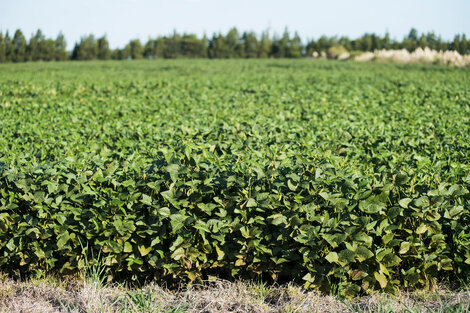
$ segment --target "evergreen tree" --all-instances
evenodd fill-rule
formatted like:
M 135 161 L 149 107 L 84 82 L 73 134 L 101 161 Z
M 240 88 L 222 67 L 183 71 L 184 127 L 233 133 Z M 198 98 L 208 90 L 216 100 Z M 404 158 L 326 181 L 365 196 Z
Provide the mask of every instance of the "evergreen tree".
M 51 61 L 55 59 L 56 51 L 55 42 L 56 41 L 49 38 L 48 39 L 44 38 L 43 40 L 39 41 L 39 60 L 46 61 Z
M 370 51 L 374 51 L 380 49 L 381 47 L 381 41 L 379 36 L 378 36 L 374 33 L 373 32 L 370 36 L 371 40 L 371 46 Z
M 428 32 L 425 37 L 426 43 L 428 48 L 429 47 L 431 49 L 438 50 L 440 49 L 440 45 L 438 42 L 438 38 L 436 38 L 436 36 L 434 32 Z
M 132 58 L 131 55 L 131 49 L 130 44 L 127 44 L 121 51 L 120 49 L 119 59 L 122 60 L 127 60 Z
M 111 52 L 109 48 L 109 44 L 107 40 L 106 35 L 105 35 L 100 38 L 98 38 L 97 43 L 97 58 L 101 60 L 106 60 L 110 59 L 111 55 Z
M 37 61 L 41 59 L 40 42 L 44 40 L 45 38 L 40 29 L 38 29 L 36 33 L 36 34 L 33 35 L 29 41 L 27 48 L 27 50 L 28 60 L 33 61 Z
M 288 40 L 288 45 L 286 55 L 286 57 L 291 58 L 298 58 L 302 57 L 302 53 L 303 49 L 302 43 L 300 37 L 296 31 L 293 38 Z
M 391 43 L 390 36 L 388 32 L 386 32 L 382 41 L 381 48 L 381 49 L 385 49 L 387 50 L 391 49 Z
M 366 34 L 364 34 L 360 40 L 360 50 L 363 51 L 373 51 L 373 44 L 371 34 L 370 36 L 367 32 Z
M 141 43 L 139 39 L 134 39 L 136 40 L 131 40 L 129 44 L 130 46 L 130 55 L 132 59 L 142 59 L 143 55 L 143 49 Z
M 96 60 L 98 56 L 98 46 L 94 36 L 93 35 L 89 35 L 85 37 L 82 37 L 79 43 L 75 45 L 74 49 L 72 53 L 72 59 L 75 60 Z
M 412 28 L 409 33 L 407 37 L 408 40 L 416 42 L 418 41 L 418 31 L 414 28 Z
M 12 48 L 14 51 L 12 57 L 11 55 L 11 60 L 14 62 L 23 62 L 27 60 L 26 51 L 26 47 L 27 47 L 25 38 L 22 32 L 18 29 L 15 33 L 12 42 L 11 41 Z
M 68 53 L 66 50 L 66 41 L 64 35 L 60 32 L 57 37 L 55 41 L 55 57 L 54 59 L 58 61 L 64 61 L 68 59 L 69 57 Z
M 309 57 L 313 56 L 313 53 L 316 52 L 316 44 L 315 40 L 312 39 L 307 41 L 307 44 L 305 48 L 306 52 L 306 56 Z
M 267 31 L 266 31 L 262 33 L 261 36 L 258 47 L 257 56 L 259 58 L 266 58 L 270 57 L 270 53 L 272 44 L 272 42 Z
M 5 35 L 6 56 L 6 62 L 12 62 L 14 59 L 15 50 L 13 42 L 9 35 L 9 34 L 8 30 Z
M 181 39 L 181 43 L 180 50 L 182 56 L 188 58 L 204 58 L 205 56 L 206 50 L 204 46 L 204 38 L 202 39 L 198 39 L 196 35 L 192 34 L 184 34 Z
M 111 59 L 114 60 L 122 60 L 122 53 L 121 49 L 117 48 L 113 50 L 112 50 L 110 54 Z
M 352 47 L 351 42 L 348 37 L 343 36 L 343 37 L 340 38 L 338 42 L 339 44 L 339 45 L 343 46 L 346 50 L 350 51 L 353 50 Z
M 450 50 L 458 51 L 462 50 L 460 48 L 460 35 L 455 35 L 453 42 L 450 45 Z
M 155 40 L 155 57 L 158 58 L 164 58 L 167 48 L 166 49 L 167 38 L 165 37 L 160 37 Z
M 150 38 L 144 46 L 143 51 L 143 57 L 145 58 L 152 59 L 156 57 L 156 52 L 155 54 L 156 46 L 156 40 L 151 39 Z
M 78 56 L 79 44 L 77 43 L 75 43 L 73 50 L 72 48 L 71 56 L 71 60 L 78 60 Z
M 231 54 L 229 47 L 226 42 L 225 38 L 220 32 L 217 36 L 215 33 L 209 43 L 209 57 L 212 58 L 229 58 Z
M 418 33 L 416 29 L 414 28 L 412 28 L 409 33 L 407 37 L 403 40 L 402 45 L 402 47 L 406 49 L 411 52 L 415 50 L 417 48 L 418 44 Z
M 462 34 L 462 35 L 459 47 L 460 48 L 459 53 L 463 55 L 464 54 L 468 54 L 469 47 L 467 39 L 465 34 Z
M 325 52 L 328 50 L 329 46 L 328 42 L 329 42 L 328 38 L 326 36 L 322 36 L 317 40 L 316 45 L 316 52 L 322 53 L 320 52 Z M 354 49 L 358 50 L 357 48 Z
M 181 42 L 182 40 L 180 35 L 175 31 L 174 31 L 171 37 L 165 37 L 162 47 L 163 55 L 164 58 L 177 58 L 181 56 Z
M 240 47 L 240 40 L 238 32 L 236 28 L 231 28 L 233 29 L 230 29 L 226 36 L 225 41 L 225 46 L 226 44 L 228 50 L 228 54 L 227 57 L 232 58 L 242 57 L 240 54 L 242 50 Z
M 418 42 L 418 46 L 424 49 L 426 47 L 428 47 L 428 42 L 427 44 L 426 36 L 423 34 L 422 34 L 419 39 Z
M 272 55 L 277 58 L 284 58 L 288 56 L 288 49 L 290 40 L 289 35 L 289 34 L 287 27 L 284 31 L 283 36 L 279 39 L 275 39 L 273 40 L 272 51 Z
M 203 58 L 207 58 L 208 56 L 208 39 L 206 35 L 207 34 L 204 34 L 202 39 L 201 46 L 201 57 Z
M 5 63 L 6 61 L 6 41 L 1 31 L 0 34 L 0 63 Z
M 244 32 L 242 36 L 242 38 L 244 49 L 244 57 L 247 58 L 256 58 L 258 53 L 258 40 L 256 36 L 253 32 L 248 33 Z

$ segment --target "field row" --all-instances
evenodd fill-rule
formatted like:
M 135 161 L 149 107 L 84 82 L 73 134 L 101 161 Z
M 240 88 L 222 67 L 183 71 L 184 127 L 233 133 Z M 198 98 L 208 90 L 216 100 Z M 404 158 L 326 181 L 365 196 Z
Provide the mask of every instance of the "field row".
M 393 292 L 400 286 L 430 287 L 438 280 L 464 279 L 470 272 L 470 107 L 468 71 L 430 66 L 340 63 L 307 60 L 285 61 L 185 61 L 63 64 L 32 64 L 36 71 L 20 66 L 1 66 L 5 74 L 0 81 L 0 268 L 16 276 L 51 272 L 74 275 L 88 267 L 90 258 L 104 263 L 109 279 L 142 281 L 148 279 L 177 283 L 219 278 L 248 278 L 304 282 L 306 287 L 330 291 L 337 288 L 345 297 L 380 289 Z

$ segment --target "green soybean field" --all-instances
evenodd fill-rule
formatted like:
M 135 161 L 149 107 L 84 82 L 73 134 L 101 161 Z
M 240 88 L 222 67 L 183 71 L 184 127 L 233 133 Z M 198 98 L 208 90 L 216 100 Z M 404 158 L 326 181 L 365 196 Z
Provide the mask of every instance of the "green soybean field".
M 107 280 L 132 282 L 155 281 L 169 286 L 218 279 L 247 279 L 281 283 L 294 282 L 326 292 L 336 289 L 346 298 L 378 291 L 394 293 L 401 288 L 429 288 L 439 282 L 465 286 L 470 276 L 470 72 L 466 69 L 430 65 L 361 63 L 304 59 L 300 60 L 162 60 L 5 64 L 0 65 L 0 271 L 16 278 L 43 275 L 76 276 L 99 260 Z

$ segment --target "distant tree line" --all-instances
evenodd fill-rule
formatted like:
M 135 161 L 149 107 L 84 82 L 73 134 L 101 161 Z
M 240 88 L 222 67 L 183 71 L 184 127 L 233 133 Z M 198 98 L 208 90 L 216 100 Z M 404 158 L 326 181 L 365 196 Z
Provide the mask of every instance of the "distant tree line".
M 215 33 L 209 39 L 205 34 L 201 39 L 193 34 L 180 34 L 176 32 L 168 36 L 161 36 L 149 40 L 143 45 L 139 39 L 132 40 L 122 49 L 110 49 L 106 36 L 97 38 L 93 35 L 84 36 L 74 46 L 72 51 L 67 51 L 64 35 L 60 33 L 55 39 L 46 38 L 40 29 L 27 41 L 21 30 L 16 30 L 12 37 L 8 32 L 0 34 L 0 63 L 8 62 L 43 61 L 130 59 L 181 58 L 295 58 L 311 56 L 313 52 L 325 52 L 332 47 L 340 46 L 349 51 L 373 51 L 377 49 L 406 49 L 411 52 L 419 47 L 423 48 L 427 47 L 437 50 L 454 50 L 462 54 L 470 54 L 470 46 L 465 35 L 456 35 L 452 41 L 445 41 L 433 32 L 419 34 L 417 30 L 413 28 L 401 41 L 391 39 L 388 33 L 382 36 L 371 33 L 367 33 L 356 39 L 334 36 L 330 37 L 322 36 L 316 40 L 310 40 L 304 45 L 296 32 L 292 36 L 286 28 L 282 36 L 270 36 L 268 32 L 263 32 L 260 36 L 253 32 L 246 32 L 240 33 L 236 28 L 232 28 L 227 34 Z

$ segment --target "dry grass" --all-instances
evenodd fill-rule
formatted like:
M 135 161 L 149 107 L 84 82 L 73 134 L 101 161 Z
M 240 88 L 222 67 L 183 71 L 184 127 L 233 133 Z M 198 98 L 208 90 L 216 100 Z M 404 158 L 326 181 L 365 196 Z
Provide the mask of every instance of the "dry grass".
M 470 292 L 451 292 L 442 288 L 433 293 L 416 292 L 412 293 L 402 292 L 396 297 L 377 294 L 352 300 L 345 301 L 313 291 L 306 291 L 302 288 L 291 284 L 282 286 L 270 286 L 258 283 L 216 281 L 203 286 L 193 286 L 189 289 L 184 289 L 173 291 L 151 284 L 139 289 L 130 289 L 119 286 L 101 286 L 99 282 L 58 281 L 53 279 L 19 282 L 4 278 L 0 282 L 0 312 L 45 312 L 126 312 L 130 313 L 145 312 L 171 312 L 176 313 L 189 312 L 193 313 L 226 312 L 289 312 L 293 313 L 308 312 L 470 312 Z

